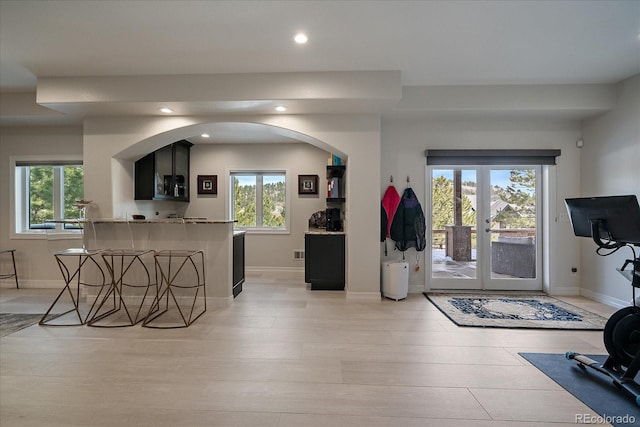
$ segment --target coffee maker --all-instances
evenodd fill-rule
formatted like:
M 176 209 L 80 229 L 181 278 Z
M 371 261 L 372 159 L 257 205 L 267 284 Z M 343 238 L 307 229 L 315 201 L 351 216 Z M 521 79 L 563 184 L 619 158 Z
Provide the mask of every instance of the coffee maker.
M 326 231 L 342 231 L 342 223 L 341 216 L 339 208 L 326 208 Z

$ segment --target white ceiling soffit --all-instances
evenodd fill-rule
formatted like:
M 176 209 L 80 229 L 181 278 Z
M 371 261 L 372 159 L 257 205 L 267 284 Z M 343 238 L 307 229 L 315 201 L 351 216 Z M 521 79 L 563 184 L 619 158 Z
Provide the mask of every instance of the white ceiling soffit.
M 397 104 L 402 95 L 399 71 L 356 71 L 350 72 L 322 72 L 194 75 L 82 77 L 39 78 L 37 89 L 37 100 L 38 104 L 69 114 L 93 116 L 106 115 L 157 115 L 160 107 L 170 107 L 176 115 L 223 114 L 272 114 L 276 105 L 285 104 L 289 114 L 334 113 L 378 113 L 389 110 Z

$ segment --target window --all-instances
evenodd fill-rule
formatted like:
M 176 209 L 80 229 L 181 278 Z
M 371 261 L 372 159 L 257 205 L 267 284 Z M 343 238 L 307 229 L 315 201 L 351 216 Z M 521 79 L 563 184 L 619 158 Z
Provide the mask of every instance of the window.
M 278 231 L 284 231 L 288 229 L 288 221 L 286 211 L 287 202 L 286 171 L 248 171 L 246 172 L 230 172 L 231 196 L 230 210 L 232 219 L 237 220 L 236 227 L 249 230 Z
M 15 160 L 14 169 L 15 199 L 14 203 L 15 223 L 15 233 L 22 233 L 36 232 L 38 230 L 55 228 L 55 224 L 46 221 L 50 219 L 79 218 L 79 210 L 75 205 L 77 200 L 83 199 L 84 178 L 82 161 L 72 160 L 65 161 L 55 160 L 36 161 L 30 160 Z

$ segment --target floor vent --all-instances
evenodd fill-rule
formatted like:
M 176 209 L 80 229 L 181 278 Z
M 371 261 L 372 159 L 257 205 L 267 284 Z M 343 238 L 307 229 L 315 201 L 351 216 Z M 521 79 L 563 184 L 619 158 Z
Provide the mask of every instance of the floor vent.
M 305 259 L 305 251 L 303 250 L 294 250 L 293 254 L 294 256 L 294 260 L 301 260 Z

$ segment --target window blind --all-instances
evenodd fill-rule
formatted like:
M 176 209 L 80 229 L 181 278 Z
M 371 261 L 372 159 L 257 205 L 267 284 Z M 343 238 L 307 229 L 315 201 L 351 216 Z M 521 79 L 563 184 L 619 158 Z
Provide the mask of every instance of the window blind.
M 40 161 L 36 160 L 16 160 L 15 164 L 17 167 L 32 166 L 79 166 L 83 165 L 82 160 L 44 160 Z
M 427 149 L 425 153 L 427 165 L 447 165 L 451 166 L 464 165 L 555 165 L 557 157 L 561 155 L 561 150 L 557 149 L 450 149 Z

